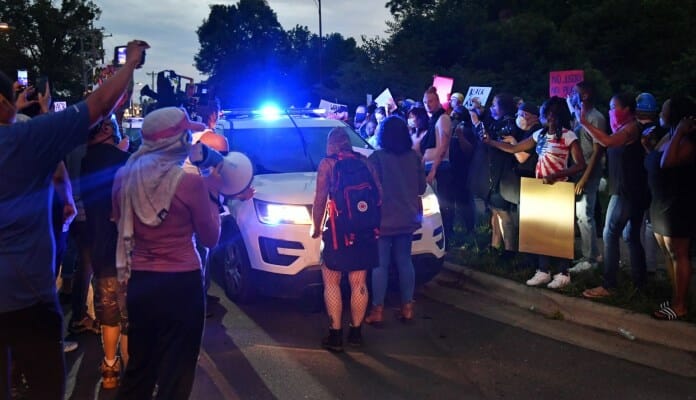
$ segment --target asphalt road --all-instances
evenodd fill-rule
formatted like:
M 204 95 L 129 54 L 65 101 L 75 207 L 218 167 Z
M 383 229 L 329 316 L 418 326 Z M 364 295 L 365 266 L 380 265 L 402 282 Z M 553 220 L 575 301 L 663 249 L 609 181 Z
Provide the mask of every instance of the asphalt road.
M 240 307 L 227 300 L 220 288 L 214 284 L 209 293 L 218 299 L 210 305 L 214 315 L 207 321 L 192 399 L 439 399 L 696 399 L 696 380 L 682 377 L 539 335 L 517 327 L 520 321 L 548 330 L 584 335 L 568 322 L 551 320 L 520 310 L 506 309 L 469 296 L 450 301 L 453 305 L 438 302 L 418 294 L 415 322 L 406 325 L 394 319 L 390 310 L 383 329 L 364 327 L 365 347 L 336 355 L 321 349 L 319 343 L 327 328 L 327 317 L 321 312 L 309 312 L 304 303 L 265 298 L 252 305 Z M 68 383 L 69 399 L 113 399 L 115 391 L 100 390 L 98 367 L 101 355 L 98 336 L 83 333 L 75 338 L 81 343 L 79 349 L 67 355 L 69 374 Z M 483 317 L 481 310 L 494 310 L 495 319 Z M 396 306 L 396 293 L 391 293 L 387 306 Z

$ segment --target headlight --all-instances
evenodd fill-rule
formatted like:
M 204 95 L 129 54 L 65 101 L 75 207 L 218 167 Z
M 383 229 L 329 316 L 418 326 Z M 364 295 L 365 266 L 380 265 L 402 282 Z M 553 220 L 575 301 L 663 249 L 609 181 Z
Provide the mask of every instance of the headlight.
M 440 213 L 440 209 L 439 204 L 437 197 L 433 192 L 429 194 L 422 197 L 423 215 L 428 216 Z
M 311 215 L 308 206 L 302 205 L 292 205 L 272 203 L 254 199 L 257 216 L 261 223 L 271 225 L 285 224 L 308 225 L 312 225 Z

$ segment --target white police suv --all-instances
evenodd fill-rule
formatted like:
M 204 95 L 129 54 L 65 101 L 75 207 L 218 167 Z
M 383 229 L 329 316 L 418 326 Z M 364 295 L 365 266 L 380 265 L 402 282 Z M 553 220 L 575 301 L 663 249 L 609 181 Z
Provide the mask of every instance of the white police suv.
M 367 143 L 344 122 L 323 117 L 320 110 L 290 110 L 283 112 L 272 109 L 265 109 L 258 112 L 240 110 L 224 112 L 215 130 L 227 137 L 231 150 L 243 152 L 251 159 L 255 173 L 253 184 L 256 191 L 253 201 L 230 200 L 226 202 L 231 214 L 223 218 L 221 239 L 210 258 L 212 270 L 220 272 L 226 293 L 232 300 L 244 303 L 252 300 L 257 293 L 277 297 L 301 297 L 307 289 L 315 289 L 321 286 L 321 239 L 310 238 L 312 206 L 315 190 L 317 165 L 326 153 L 326 142 L 329 131 L 337 126 L 347 128 L 355 151 L 368 155 L 373 151 Z M 418 282 L 424 282 L 432 278 L 442 266 L 445 253 L 444 235 L 438 200 L 429 186 L 426 193 L 422 196 L 424 215 L 422 227 L 414 233 L 412 251 Z

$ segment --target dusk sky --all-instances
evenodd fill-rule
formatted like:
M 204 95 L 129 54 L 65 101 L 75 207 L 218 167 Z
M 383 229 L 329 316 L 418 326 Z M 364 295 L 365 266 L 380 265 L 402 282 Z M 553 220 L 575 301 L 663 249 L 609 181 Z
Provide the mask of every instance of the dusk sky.
M 113 47 L 126 44 L 129 40 L 137 38 L 148 41 L 152 47 L 148 52 L 145 66 L 136 72 L 135 78 L 136 82 L 151 83 L 151 77 L 144 74 L 148 72 L 172 69 L 180 75 L 192 77 L 197 82 L 205 77 L 201 76 L 193 65 L 193 58 L 199 47 L 198 39 L 195 31 L 208 16 L 210 4 L 236 4 L 238 1 L 182 0 L 94 0 L 103 12 L 95 27 L 104 27 L 106 35 L 113 35 L 104 39 L 104 45 L 107 60 L 113 57 Z M 386 37 L 386 21 L 391 20 L 391 16 L 384 6 L 386 0 L 377 1 L 369 0 L 323 0 L 322 5 L 322 26 L 324 34 L 335 32 L 341 33 L 345 37 L 354 37 L 360 45 L 360 35 Z M 299 24 L 306 26 L 312 33 L 318 33 L 318 8 L 316 0 L 268 0 L 268 4 L 275 12 L 282 27 L 287 30 Z

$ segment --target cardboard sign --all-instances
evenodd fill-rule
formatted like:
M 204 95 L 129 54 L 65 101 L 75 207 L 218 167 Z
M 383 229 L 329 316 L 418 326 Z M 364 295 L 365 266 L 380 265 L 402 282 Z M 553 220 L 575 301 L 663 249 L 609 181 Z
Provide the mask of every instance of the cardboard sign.
M 389 109 L 388 104 L 389 106 L 389 102 L 394 103 L 394 100 L 392 95 L 389 89 L 387 87 L 375 100 L 375 102 L 378 106 L 385 107 L 385 109 Z
M 566 71 L 551 71 L 549 75 L 549 97 L 556 96 L 564 98 L 569 95 L 576 84 L 584 80 L 584 70 L 568 70 Z
M 551 184 L 544 184 L 541 179 L 521 177 L 519 216 L 520 223 L 519 236 L 519 251 L 569 259 L 573 259 L 574 251 L 575 185 L 570 182 L 558 182 Z
M 432 86 L 436 88 L 439 100 L 442 105 L 449 107 L 449 97 L 452 92 L 453 85 L 454 79 L 449 77 L 440 76 L 434 75 L 433 80 Z
M 319 108 L 326 110 L 327 114 L 327 118 L 333 119 L 337 119 L 342 120 L 347 119 L 348 113 L 348 109 L 347 105 L 340 104 L 327 101 L 322 99 L 319 104 Z
M 490 95 L 492 91 L 492 87 L 483 87 L 471 86 L 468 90 L 465 97 L 463 106 L 468 109 L 473 107 L 472 99 L 477 98 L 482 106 L 485 106 Z

